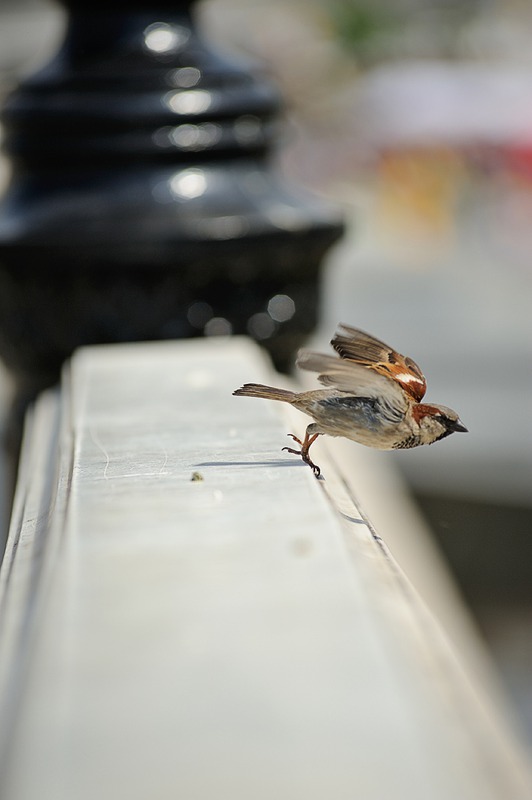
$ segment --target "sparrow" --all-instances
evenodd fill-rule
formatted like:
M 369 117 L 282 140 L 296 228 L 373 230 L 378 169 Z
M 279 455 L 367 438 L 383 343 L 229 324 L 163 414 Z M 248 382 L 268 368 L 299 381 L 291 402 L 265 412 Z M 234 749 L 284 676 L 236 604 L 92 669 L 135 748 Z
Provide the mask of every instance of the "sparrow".
M 311 446 L 320 435 L 341 436 L 367 446 L 382 450 L 407 449 L 436 442 L 455 432 L 468 432 L 455 411 L 442 405 L 421 403 L 426 391 L 426 380 L 419 366 L 410 358 L 402 355 L 380 340 L 358 328 L 341 324 L 330 343 L 337 355 L 327 355 L 305 350 L 299 352 L 296 363 L 299 368 L 318 373 L 318 381 L 327 388 L 300 392 L 251 383 L 245 384 L 233 392 L 234 396 L 257 397 L 286 402 L 308 415 L 315 421 L 307 426 L 303 441 L 293 434 L 287 434 L 302 448 L 298 450 L 288 447 L 282 449 L 301 456 L 302 460 L 311 467 L 317 478 L 320 474 L 320 468 L 310 460 L 309 451 Z

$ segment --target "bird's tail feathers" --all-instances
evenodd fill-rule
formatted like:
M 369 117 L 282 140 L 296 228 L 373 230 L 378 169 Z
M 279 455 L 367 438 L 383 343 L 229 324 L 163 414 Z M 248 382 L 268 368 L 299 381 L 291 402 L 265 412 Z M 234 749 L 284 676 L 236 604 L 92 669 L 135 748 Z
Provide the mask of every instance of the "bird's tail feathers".
M 240 396 L 265 398 L 275 400 L 291 403 L 296 398 L 296 392 L 254 383 L 248 383 L 233 392 L 233 395 Z

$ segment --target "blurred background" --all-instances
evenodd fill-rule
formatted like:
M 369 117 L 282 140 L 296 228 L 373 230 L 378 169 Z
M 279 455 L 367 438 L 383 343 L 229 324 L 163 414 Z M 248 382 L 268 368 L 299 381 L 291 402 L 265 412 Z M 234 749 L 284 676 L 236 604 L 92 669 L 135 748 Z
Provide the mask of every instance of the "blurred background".
M 204 33 L 221 48 L 260 60 L 279 88 L 286 105 L 276 157 L 283 173 L 311 191 L 341 206 L 347 222 L 347 233 L 326 258 L 318 340 L 325 346 L 339 320 L 364 328 L 419 362 L 428 380 L 427 399 L 456 408 L 470 432 L 430 448 L 383 455 L 400 469 L 426 518 L 487 643 L 532 740 L 532 306 L 532 3 L 513 0 L 205 0 L 196 7 Z M 0 95 L 56 52 L 64 30 L 64 11 L 45 0 L 2 0 L 0 11 Z M 7 406 L 11 390 L 7 372 L 0 381 L 0 403 Z M 0 186 L 8 180 L 9 164 L 0 161 Z

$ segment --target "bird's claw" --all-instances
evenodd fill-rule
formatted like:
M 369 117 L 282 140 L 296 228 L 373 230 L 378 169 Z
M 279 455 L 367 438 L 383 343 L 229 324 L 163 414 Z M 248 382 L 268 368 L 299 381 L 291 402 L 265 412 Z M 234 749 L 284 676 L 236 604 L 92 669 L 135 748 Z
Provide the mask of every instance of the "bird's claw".
M 294 434 L 288 433 L 287 435 L 291 438 L 297 443 L 301 446 L 303 446 L 303 442 L 296 436 Z M 283 450 L 287 449 L 289 448 L 283 448 Z M 296 451 L 291 451 L 294 452 Z
M 301 451 L 288 447 L 287 448 L 286 446 L 282 448 L 282 451 L 286 451 L 292 454 L 298 455 L 302 455 Z
M 292 448 L 284 446 L 281 451 L 286 451 L 292 454 L 300 455 L 304 463 L 305 463 L 312 469 L 314 474 L 316 478 L 320 478 L 321 471 L 319 467 L 311 461 L 307 451 L 303 449 L 303 442 L 293 434 L 287 434 L 296 442 L 301 445 L 302 449 L 300 450 L 296 450 Z
M 320 478 L 321 472 L 320 467 L 312 462 L 308 459 L 303 459 L 310 467 L 312 470 L 316 478 Z

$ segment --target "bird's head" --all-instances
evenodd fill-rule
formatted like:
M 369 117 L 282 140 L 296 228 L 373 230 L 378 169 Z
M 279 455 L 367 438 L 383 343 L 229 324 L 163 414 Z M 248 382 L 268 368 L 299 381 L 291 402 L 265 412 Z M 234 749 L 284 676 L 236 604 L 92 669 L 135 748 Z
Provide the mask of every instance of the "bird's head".
M 446 437 L 455 432 L 467 432 L 468 430 L 463 424 L 455 411 L 445 406 L 432 404 L 417 404 L 413 410 L 414 417 L 419 426 L 421 439 L 423 444 L 430 444 Z

